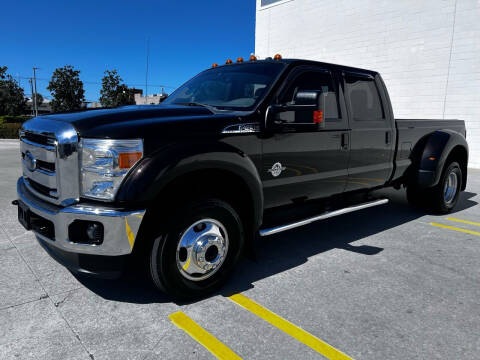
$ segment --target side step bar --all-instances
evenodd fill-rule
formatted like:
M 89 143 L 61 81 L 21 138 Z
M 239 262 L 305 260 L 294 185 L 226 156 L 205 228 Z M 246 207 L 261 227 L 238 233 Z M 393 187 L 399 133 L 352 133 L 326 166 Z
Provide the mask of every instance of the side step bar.
M 292 229 L 312 223 L 321 220 L 349 213 L 368 208 L 388 203 L 390 201 L 387 199 L 380 199 L 374 201 L 368 202 L 329 212 L 326 212 L 320 215 L 302 220 L 292 223 L 271 228 L 258 230 L 261 237 L 267 236 Z

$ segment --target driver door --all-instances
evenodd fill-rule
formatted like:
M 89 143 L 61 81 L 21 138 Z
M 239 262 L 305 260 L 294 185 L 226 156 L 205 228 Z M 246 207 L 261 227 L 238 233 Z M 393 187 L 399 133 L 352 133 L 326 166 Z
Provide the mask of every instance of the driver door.
M 262 178 L 264 189 L 265 209 L 288 204 L 300 200 L 326 198 L 344 191 L 348 176 L 349 144 L 349 132 L 347 128 L 347 117 L 343 99 L 343 94 L 339 90 L 339 80 L 337 76 L 327 69 L 310 67 L 301 67 L 294 71 L 287 79 L 283 87 L 280 91 L 278 103 L 294 105 L 295 94 L 302 90 L 320 90 L 327 94 L 325 108 L 325 127 L 321 129 L 313 127 L 289 127 L 285 129 L 267 131 L 263 143 L 263 165 Z

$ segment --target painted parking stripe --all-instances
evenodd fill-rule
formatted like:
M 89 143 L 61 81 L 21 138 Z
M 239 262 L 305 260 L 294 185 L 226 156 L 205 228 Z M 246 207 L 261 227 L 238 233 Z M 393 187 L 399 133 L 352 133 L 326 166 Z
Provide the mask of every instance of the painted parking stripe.
M 457 231 L 474 235 L 480 236 L 480 232 L 477 232 L 465 229 L 459 228 L 441 224 L 431 222 L 430 225 L 434 226 L 451 230 Z
M 229 297 L 229 299 L 274 326 L 311 348 L 317 352 L 331 360 L 344 360 L 353 359 L 332 346 L 283 318 L 258 304 L 252 300 L 241 294 L 236 294 Z
M 445 218 L 448 220 L 462 223 L 469 224 L 477 226 L 480 226 L 480 223 L 476 222 L 472 222 L 472 221 L 465 220 L 449 217 L 450 218 Z
M 234 360 L 242 360 L 239 356 L 224 344 L 204 329 L 193 320 L 181 311 L 179 311 L 169 315 L 169 318 L 176 326 L 184 331 L 204 347 L 216 357 L 219 359 Z

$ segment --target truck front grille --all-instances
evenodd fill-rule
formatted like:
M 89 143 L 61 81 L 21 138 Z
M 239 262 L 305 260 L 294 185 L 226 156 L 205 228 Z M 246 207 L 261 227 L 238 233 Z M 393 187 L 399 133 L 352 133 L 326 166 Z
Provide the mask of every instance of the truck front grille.
M 48 172 L 55 173 L 55 163 L 46 162 L 46 161 L 37 160 L 37 168 Z
M 50 137 L 45 135 L 34 133 L 29 131 L 25 131 L 23 135 L 23 138 L 33 143 L 46 146 L 55 146 L 55 138 Z
M 79 197 L 78 143 L 78 139 L 75 129 L 68 123 L 48 119 L 48 117 L 38 117 L 24 123 L 20 133 L 22 165 L 24 178 L 30 192 L 42 199 L 59 205 L 67 205 L 77 202 Z
M 37 168 L 48 172 L 54 173 L 55 171 L 55 163 L 45 162 L 47 161 L 36 160 L 37 166 Z M 25 153 L 22 152 L 22 160 L 25 160 Z
M 54 197 L 56 197 L 52 194 L 56 193 L 56 189 L 45 186 L 31 179 L 27 179 L 27 184 L 37 192 L 45 196 Z

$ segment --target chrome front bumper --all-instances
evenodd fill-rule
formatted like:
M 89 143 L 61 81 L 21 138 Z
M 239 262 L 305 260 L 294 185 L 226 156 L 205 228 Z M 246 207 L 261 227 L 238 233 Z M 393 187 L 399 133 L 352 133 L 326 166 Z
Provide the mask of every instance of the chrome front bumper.
M 52 222 L 54 226 L 55 239 L 50 239 L 36 232 L 36 236 L 52 247 L 71 253 L 110 256 L 116 256 L 131 254 L 145 211 L 146 210 L 125 211 L 121 211 L 104 206 L 96 206 L 85 204 L 78 204 L 65 207 L 61 207 L 42 200 L 35 196 L 27 189 L 23 176 L 17 181 L 17 193 L 19 198 L 28 208 L 33 213 Z M 98 245 L 75 243 L 70 241 L 68 237 L 68 231 L 69 225 L 75 220 L 81 220 L 94 221 L 102 223 L 104 228 L 104 239 L 102 244 Z

